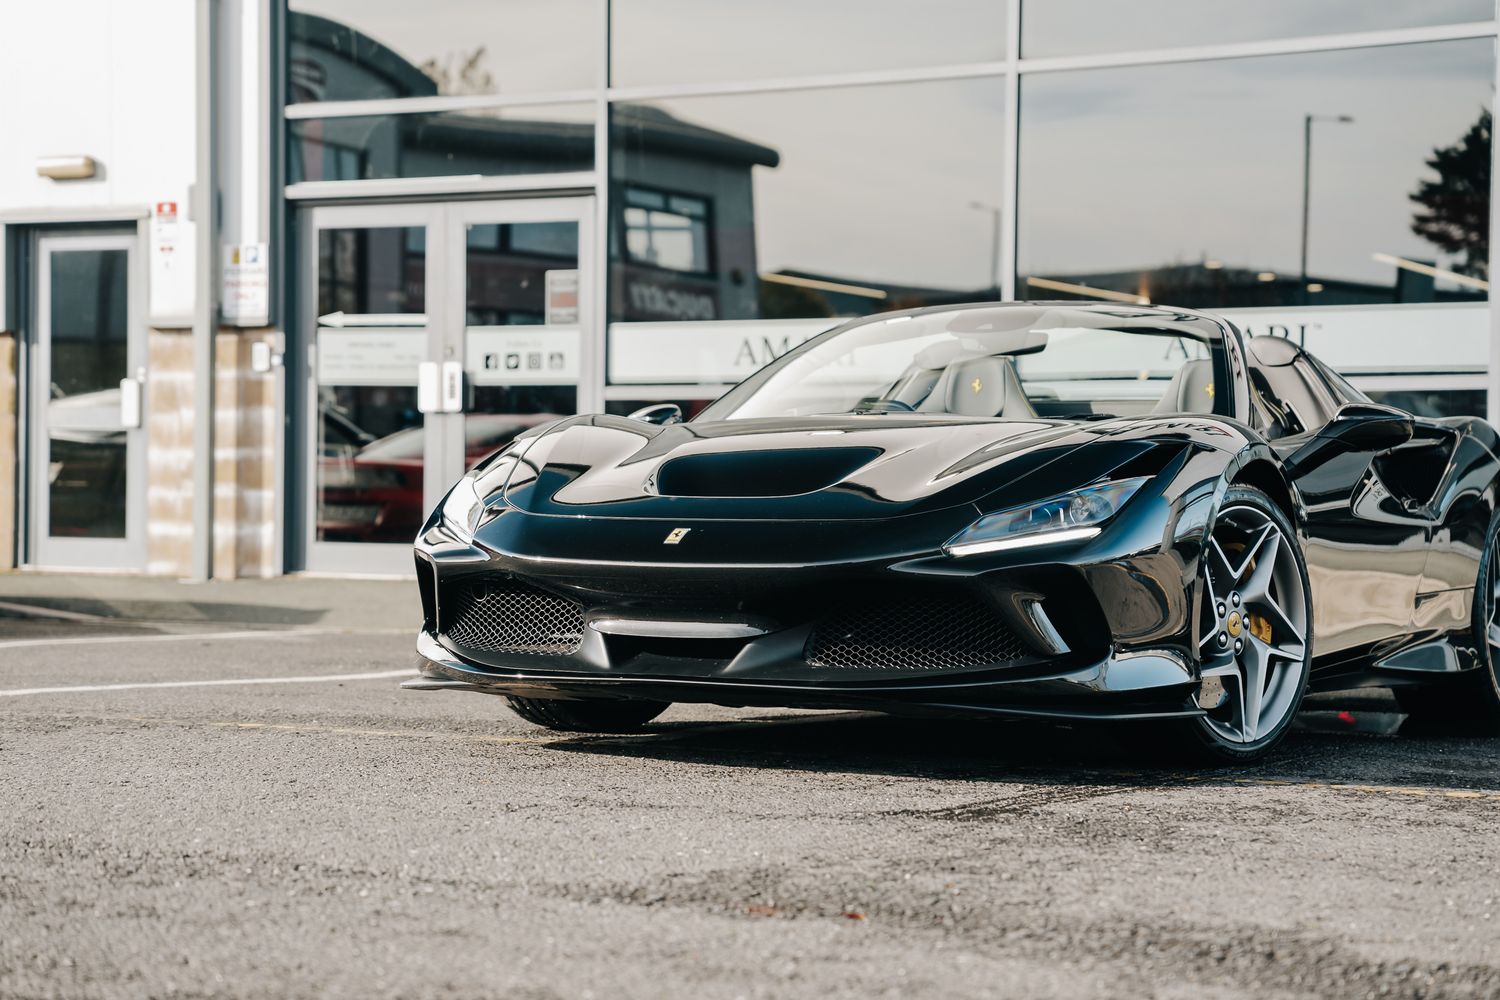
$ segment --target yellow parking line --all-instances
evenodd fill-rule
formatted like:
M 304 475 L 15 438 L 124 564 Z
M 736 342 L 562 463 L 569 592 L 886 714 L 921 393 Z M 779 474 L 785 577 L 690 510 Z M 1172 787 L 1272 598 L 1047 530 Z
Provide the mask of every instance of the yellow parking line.
M 766 719 L 736 720 L 670 729 L 631 733 L 576 734 L 546 733 L 533 736 L 476 734 L 458 731 L 407 729 L 382 729 L 305 724 L 226 720 L 192 720 L 173 717 L 129 715 L 89 715 L 62 717 L 194 727 L 205 727 L 230 730 L 282 732 L 397 738 L 439 739 L 499 745 L 554 745 L 571 743 L 640 742 L 667 742 L 766 724 Z M 818 719 L 818 716 L 770 719 L 780 724 L 801 724 Z
M 155 716 L 88 716 L 100 720 L 159 724 L 189 727 L 202 726 L 226 730 L 286 732 L 367 737 L 437 739 L 495 745 L 556 745 L 609 742 L 667 742 L 765 724 L 769 719 L 736 720 L 670 730 L 627 734 L 574 734 L 548 733 L 531 736 L 477 734 L 443 730 L 381 729 L 303 724 L 223 720 L 193 720 Z M 1427 788 L 1312 781 L 1271 777 L 1236 777 L 1208 774 L 1161 775 L 1156 789 L 1168 790 L 1175 785 L 1206 784 L 1222 780 L 1234 785 L 1291 788 L 1378 795 L 1481 801 L 1500 801 L 1500 790 Z M 817 715 L 773 720 L 781 724 L 803 724 L 819 720 Z M 1143 778 L 1148 776 L 1137 772 L 1111 772 L 1114 778 Z M 1134 790 L 1149 790 L 1154 786 L 1144 785 Z
M 388 737 L 433 738 L 506 745 L 543 744 L 582 739 L 599 739 L 592 736 L 571 737 L 555 734 L 548 736 L 502 736 L 426 730 L 387 730 L 313 725 L 226 721 L 211 721 L 204 723 L 196 723 L 179 720 L 153 719 L 142 719 L 138 721 L 180 722 L 185 725 L 206 725 L 213 728 L 358 736 L 363 737 Z
M 1354 792 L 1367 794 L 1487 800 L 1500 801 L 1500 791 L 1368 785 L 1332 782 L 1315 782 L 1268 778 L 1242 778 L 1231 779 L 1234 783 L 1244 785 L 1293 787 L 1321 790 Z

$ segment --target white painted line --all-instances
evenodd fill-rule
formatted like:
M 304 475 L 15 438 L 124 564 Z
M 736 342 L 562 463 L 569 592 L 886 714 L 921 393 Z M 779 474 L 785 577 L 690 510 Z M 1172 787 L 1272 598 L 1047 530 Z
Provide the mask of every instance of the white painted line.
M 64 686 L 43 688 L 0 689 L 0 697 L 13 697 L 39 694 L 100 692 L 139 689 L 158 689 L 215 686 L 317 683 L 363 680 L 385 679 L 414 675 L 413 669 L 407 669 L 347 674 L 229 679 Z
M 97 636 L 0 641 L 0 650 L 29 647 L 46 647 L 93 644 L 106 644 L 203 640 L 233 640 L 253 638 L 258 639 L 321 635 L 387 635 L 402 634 L 415 630 L 397 629 L 301 628 L 293 629 L 280 629 L 268 628 L 261 630 L 218 632 L 195 632 L 114 636 Z

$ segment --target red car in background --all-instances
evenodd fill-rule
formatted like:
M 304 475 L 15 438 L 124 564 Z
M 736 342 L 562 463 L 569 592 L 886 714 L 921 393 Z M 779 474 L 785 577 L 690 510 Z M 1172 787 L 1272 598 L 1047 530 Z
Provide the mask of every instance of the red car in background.
M 324 414 L 325 442 L 319 465 L 319 498 L 316 535 L 320 541 L 345 542 L 409 543 L 416 535 L 427 513 L 424 501 L 424 427 L 410 427 L 377 439 L 327 410 Z M 530 428 L 559 418 L 557 414 L 470 414 L 465 417 L 465 459 L 467 468 Z

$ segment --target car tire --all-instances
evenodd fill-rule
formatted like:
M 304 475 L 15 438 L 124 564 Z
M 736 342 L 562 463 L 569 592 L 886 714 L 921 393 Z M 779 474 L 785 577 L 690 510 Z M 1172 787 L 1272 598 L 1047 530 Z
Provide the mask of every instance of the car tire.
M 525 720 L 552 730 L 574 732 L 627 732 L 637 730 L 667 709 L 670 703 L 644 700 L 592 700 L 576 701 L 507 697 L 510 707 Z
M 1203 678 L 1199 702 L 1207 714 L 1173 724 L 1178 751 L 1188 746 L 1198 760 L 1221 764 L 1245 764 L 1264 758 L 1286 737 L 1307 690 L 1311 662 L 1313 615 L 1306 563 L 1295 529 L 1285 513 L 1263 491 L 1244 485 L 1231 485 L 1223 498 L 1200 560 L 1200 668 Z M 1252 675 L 1261 679 L 1261 695 L 1248 695 Z M 1261 563 L 1269 554 L 1265 580 L 1261 580 Z M 1217 694 L 1225 699 L 1212 708 L 1208 704 Z
M 1481 662 L 1478 667 L 1433 684 L 1395 688 L 1394 693 L 1400 708 L 1416 722 L 1434 728 L 1446 723 L 1454 723 L 1491 733 L 1500 732 L 1500 661 L 1500 615 L 1497 611 L 1497 592 L 1500 588 L 1500 512 L 1491 519 L 1478 571 L 1471 610 L 1472 636 Z

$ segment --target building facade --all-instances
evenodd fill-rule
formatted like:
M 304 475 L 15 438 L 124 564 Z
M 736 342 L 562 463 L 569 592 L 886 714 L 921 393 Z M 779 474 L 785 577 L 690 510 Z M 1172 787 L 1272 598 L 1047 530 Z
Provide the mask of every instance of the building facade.
M 1259 0 L 761 0 L 148 0 L 68 0 L 0 14 L 7 150 L 0 165 L 0 566 L 108 569 L 188 577 L 410 571 L 408 542 L 444 487 L 477 457 L 552 416 L 675 401 L 691 412 L 776 355 L 846 317 L 938 303 L 1003 299 L 1102 298 L 1223 310 L 1249 331 L 1297 338 L 1375 396 L 1423 413 L 1493 413 L 1497 318 L 1490 306 L 1496 0 Z

